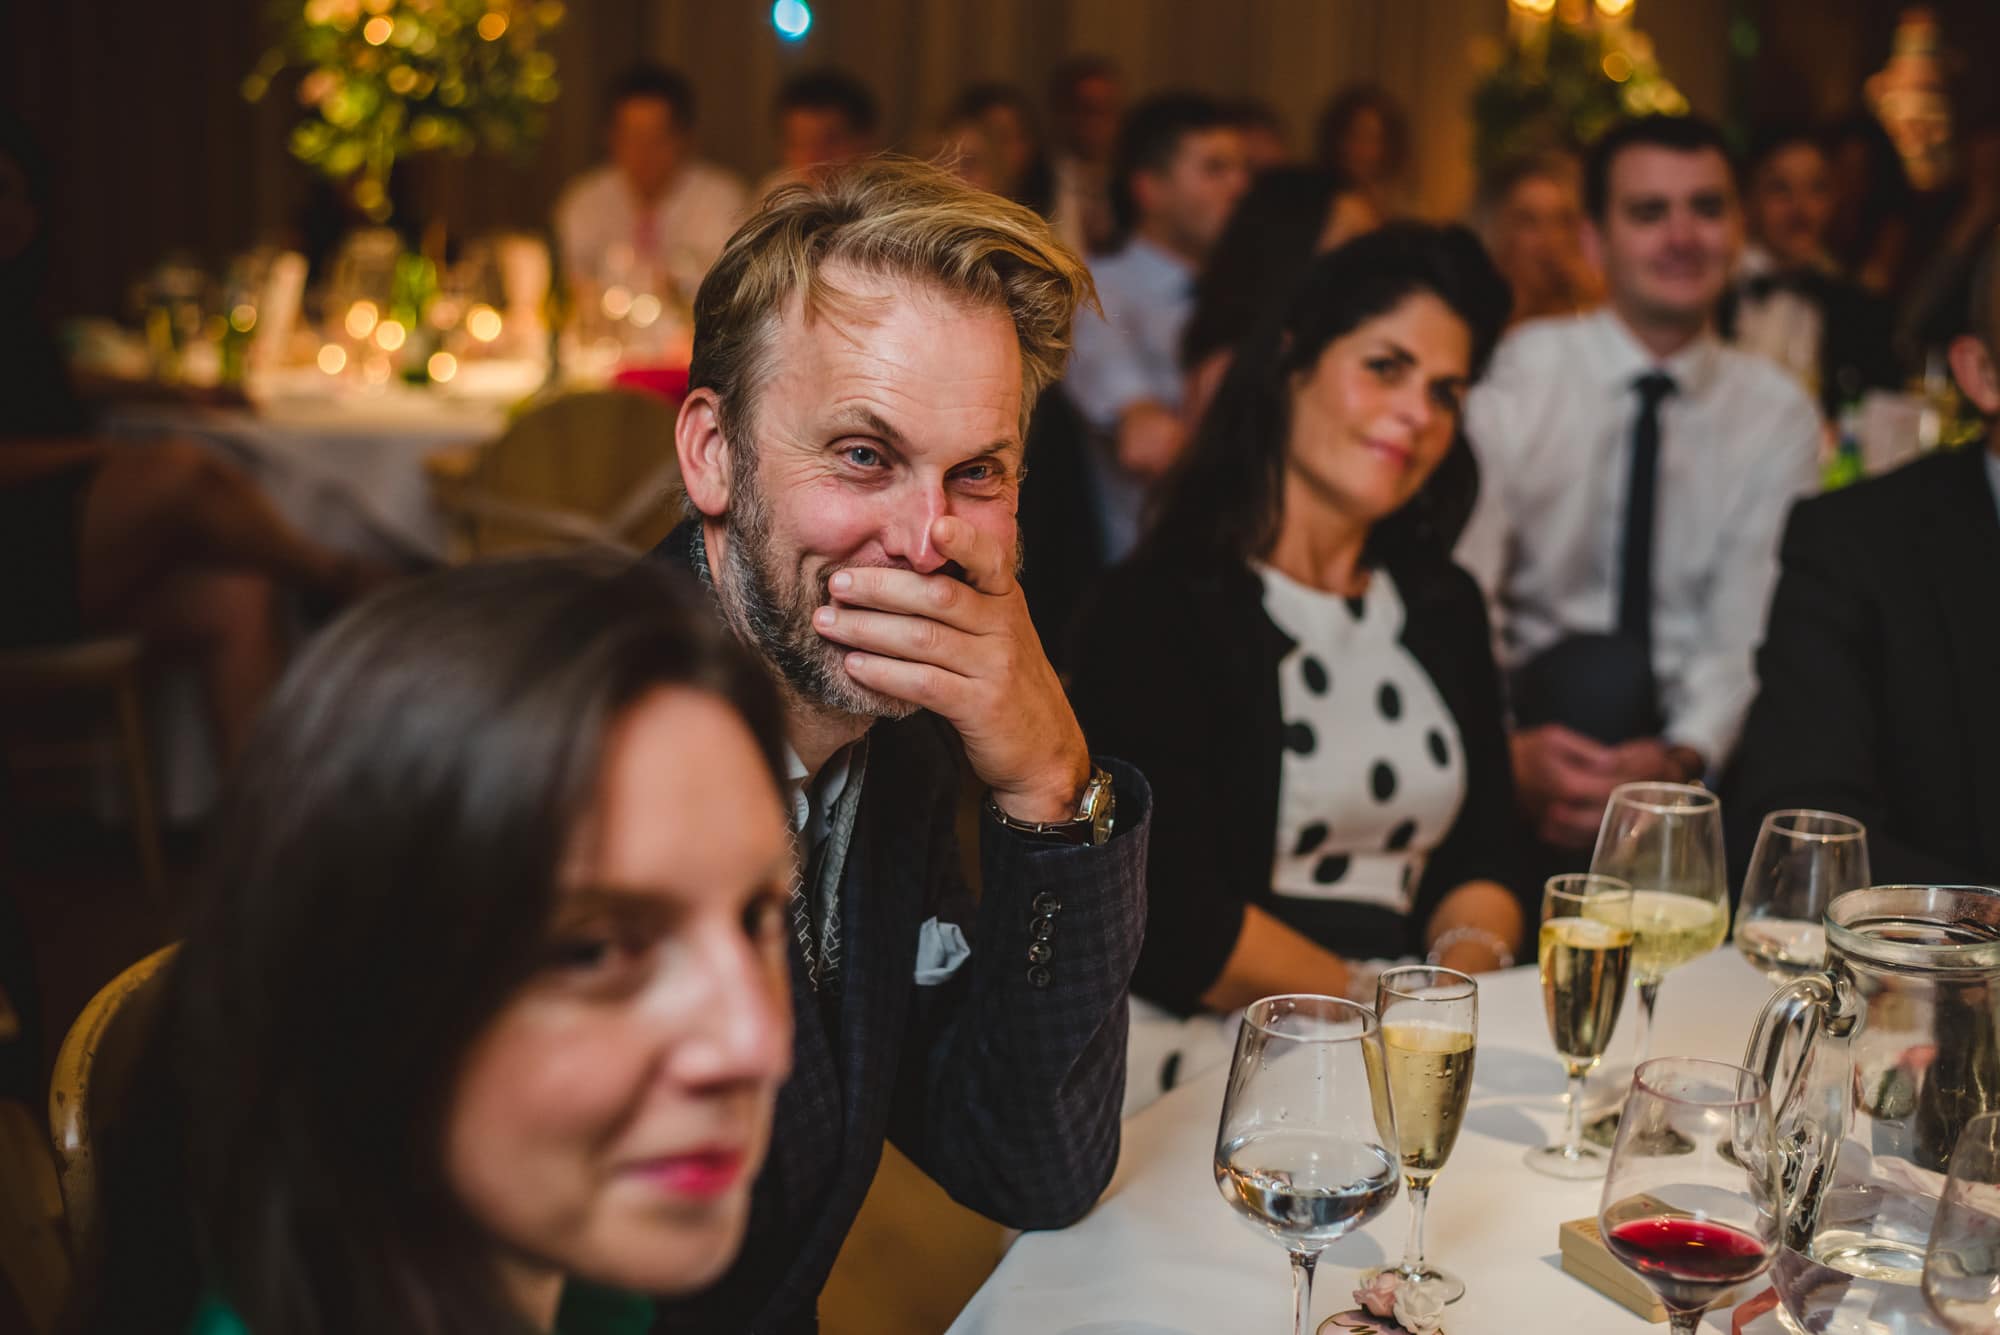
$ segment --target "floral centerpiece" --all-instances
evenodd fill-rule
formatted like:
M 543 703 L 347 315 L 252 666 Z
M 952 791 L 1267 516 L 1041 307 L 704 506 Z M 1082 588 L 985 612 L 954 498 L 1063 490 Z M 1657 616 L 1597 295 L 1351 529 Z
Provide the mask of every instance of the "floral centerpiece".
M 1662 72 L 1649 37 L 1630 22 L 1632 0 L 1600 0 L 1594 5 L 1552 0 L 1511 0 L 1514 12 L 1507 42 L 1487 56 L 1490 68 L 1474 92 L 1475 162 L 1482 174 L 1516 158 L 1555 147 L 1582 149 L 1622 116 L 1654 113 L 1684 115 L 1690 108 L 1686 98 Z
M 352 180 L 355 203 L 379 222 L 390 214 L 388 176 L 397 157 L 422 152 L 522 151 L 534 144 L 544 128 L 547 106 L 558 93 L 555 58 L 545 47 L 547 35 L 564 17 L 561 0 L 302 0 L 289 0 L 279 8 L 285 31 L 243 83 L 244 96 L 259 101 L 287 66 L 302 70 L 297 93 L 305 114 L 292 132 L 289 148 L 296 157 L 336 180 Z

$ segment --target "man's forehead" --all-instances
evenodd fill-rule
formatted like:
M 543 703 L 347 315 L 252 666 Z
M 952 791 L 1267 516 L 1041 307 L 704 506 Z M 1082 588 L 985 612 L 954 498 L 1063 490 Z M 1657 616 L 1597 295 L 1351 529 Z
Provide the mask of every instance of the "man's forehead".
M 882 274 L 837 263 L 823 271 L 824 295 L 808 309 L 804 292 L 792 294 L 779 314 L 774 331 L 774 384 L 792 370 L 809 377 L 826 376 L 832 381 L 815 386 L 814 412 L 844 411 L 859 403 L 874 403 L 879 411 L 932 408 L 971 416 L 987 410 L 1008 422 L 1008 434 L 1015 434 L 1022 393 L 1022 363 L 1015 327 L 1004 306 L 977 303 L 917 278 Z
M 1706 147 L 1690 151 L 1654 145 L 1635 145 L 1618 154 L 1611 164 L 1609 183 L 1613 198 L 1680 196 L 1722 190 L 1733 194 L 1733 179 L 1727 159 L 1717 150 Z

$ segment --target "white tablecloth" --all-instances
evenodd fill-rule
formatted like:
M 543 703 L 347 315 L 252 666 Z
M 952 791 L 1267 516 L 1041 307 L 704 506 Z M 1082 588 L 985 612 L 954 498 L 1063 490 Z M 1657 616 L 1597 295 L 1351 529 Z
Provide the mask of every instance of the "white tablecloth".
M 446 552 L 445 527 L 433 507 L 423 461 L 442 446 L 485 440 L 498 436 L 507 424 L 504 409 L 495 403 L 390 385 L 374 393 L 275 399 L 253 408 L 149 404 L 120 405 L 107 414 L 106 429 L 121 435 L 180 435 L 198 438 L 225 449 L 250 469 L 282 512 L 303 531 L 329 547 L 375 555 L 442 559 Z
M 1122 1161 L 1106 1195 L 1086 1219 L 1066 1230 L 1022 1235 L 950 1329 L 949 1335 L 1280 1335 L 1290 1323 L 1289 1267 L 1281 1247 L 1234 1215 L 1214 1185 L 1211 1163 L 1227 1069 L 1216 1069 L 1173 1091 L 1125 1123 Z M 1595 1214 L 1602 1182 L 1565 1182 L 1535 1174 L 1522 1163 L 1523 1152 L 1560 1135 L 1563 1074 L 1548 1037 L 1535 970 L 1524 967 L 1482 978 L 1474 1088 L 1464 1130 L 1432 1193 L 1427 1226 L 1427 1256 L 1466 1280 L 1468 1294 L 1447 1312 L 1446 1335 L 1514 1335 L 1546 1328 L 1571 1335 L 1659 1330 L 1559 1270 L 1557 1228 L 1562 1221 Z M 1662 987 L 1653 1053 L 1740 1060 L 1756 1012 L 1773 989 L 1727 947 L 1668 976 Z M 1350 1308 L 1358 1271 L 1400 1256 L 1409 1216 L 1401 1193 L 1368 1227 L 1327 1249 L 1318 1264 L 1314 1321 Z M 1629 995 L 1607 1062 L 1630 1064 L 1637 999 Z M 1717 1313 L 1709 1325 L 1727 1331 L 1726 1314 Z

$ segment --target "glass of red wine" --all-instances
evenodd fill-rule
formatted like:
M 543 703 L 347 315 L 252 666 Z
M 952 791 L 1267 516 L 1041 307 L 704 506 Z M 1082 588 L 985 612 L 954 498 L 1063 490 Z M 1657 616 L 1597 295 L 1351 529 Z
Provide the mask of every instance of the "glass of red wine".
M 1676 1335 L 1693 1335 L 1703 1314 L 1733 1288 L 1765 1272 L 1776 1253 L 1781 1216 L 1778 1168 L 1765 1081 L 1753 1072 L 1727 1063 L 1687 1058 L 1661 1058 L 1642 1063 L 1636 1070 L 1613 1149 L 1599 1211 L 1600 1234 L 1613 1256 L 1658 1292 Z

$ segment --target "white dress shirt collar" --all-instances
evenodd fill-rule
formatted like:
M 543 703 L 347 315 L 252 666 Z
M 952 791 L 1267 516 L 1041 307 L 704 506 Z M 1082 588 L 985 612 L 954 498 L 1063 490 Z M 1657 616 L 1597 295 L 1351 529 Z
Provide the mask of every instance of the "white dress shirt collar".
M 1616 395 L 1628 394 L 1639 377 L 1654 371 L 1662 371 L 1674 380 L 1679 393 L 1693 398 L 1705 395 L 1717 372 L 1720 341 L 1706 328 L 1690 342 L 1665 359 L 1658 358 L 1637 339 L 1623 319 L 1607 305 L 1583 318 L 1593 326 L 1590 342 L 1602 383 Z

